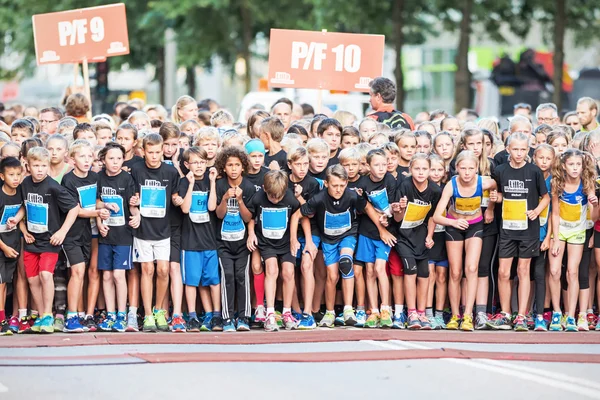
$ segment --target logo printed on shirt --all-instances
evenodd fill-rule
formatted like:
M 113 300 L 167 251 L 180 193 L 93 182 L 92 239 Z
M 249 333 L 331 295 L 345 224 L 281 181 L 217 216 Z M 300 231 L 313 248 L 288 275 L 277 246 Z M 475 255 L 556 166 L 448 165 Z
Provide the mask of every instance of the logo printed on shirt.
M 117 192 L 114 188 L 108 187 L 102 187 L 102 195 L 116 195 L 117 193 Z M 123 189 L 118 188 L 121 190 Z
M 523 194 L 527 194 L 529 191 L 529 189 L 525 187 L 525 183 L 523 181 L 517 180 L 508 180 L 508 186 L 504 186 L 504 192 L 508 193 Z
M 147 179 L 145 181 L 145 186 L 158 186 L 158 187 L 162 186 L 160 182 L 155 180 Z
M 27 197 L 28 202 L 33 203 L 43 204 L 43 196 L 40 195 L 35 193 L 28 193 L 28 199 Z

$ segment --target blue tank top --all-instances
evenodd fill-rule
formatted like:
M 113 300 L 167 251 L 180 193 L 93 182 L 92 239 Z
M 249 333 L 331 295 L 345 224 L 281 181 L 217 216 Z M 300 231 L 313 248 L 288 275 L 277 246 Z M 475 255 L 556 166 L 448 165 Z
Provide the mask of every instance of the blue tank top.
M 584 192 L 583 184 L 582 181 L 575 192 L 569 193 L 564 190 L 559 199 L 559 213 L 560 219 L 559 228 L 562 233 L 573 233 L 586 230 L 586 223 L 587 207 L 588 201 L 587 196 Z
M 463 196 L 459 193 L 457 181 L 456 182 L 457 176 L 453 176 L 451 180 L 453 192 L 452 201 L 454 211 L 458 214 L 467 216 L 476 214 L 481 208 L 481 202 L 483 194 L 482 184 L 482 180 L 481 176 L 477 176 L 477 184 L 475 193 L 472 196 L 468 197 Z

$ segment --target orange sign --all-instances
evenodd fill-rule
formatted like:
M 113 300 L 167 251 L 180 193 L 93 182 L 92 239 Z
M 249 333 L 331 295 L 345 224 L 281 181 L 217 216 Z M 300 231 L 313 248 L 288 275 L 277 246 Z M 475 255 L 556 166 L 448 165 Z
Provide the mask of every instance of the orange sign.
M 37 65 L 63 63 L 78 63 L 85 59 L 91 62 L 97 62 L 103 60 L 107 57 L 128 54 L 129 48 L 125 5 L 121 3 L 111 5 L 36 15 L 32 16 Z
M 269 86 L 274 87 L 288 87 L 369 92 L 369 82 L 374 78 L 382 75 L 385 37 L 381 35 L 353 34 L 291 30 L 271 29 L 270 38 L 269 61 Z

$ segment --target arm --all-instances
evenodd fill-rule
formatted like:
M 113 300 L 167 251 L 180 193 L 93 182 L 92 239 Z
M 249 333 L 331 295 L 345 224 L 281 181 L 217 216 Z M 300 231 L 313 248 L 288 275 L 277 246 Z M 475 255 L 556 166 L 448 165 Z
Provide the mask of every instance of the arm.
M 192 197 L 193 187 L 193 183 L 188 184 L 188 188 L 183 200 L 184 200 L 181 206 L 180 206 L 183 213 L 185 214 L 189 214 L 191 207 Z
M 435 224 L 454 227 L 454 228 L 464 230 L 468 228 L 468 222 L 464 219 L 452 219 L 442 216 L 447 207 L 452 195 L 452 186 L 447 184 L 442 193 L 442 195 L 435 210 L 433 218 L 432 218 Z
M 12 248 L 7 245 L 0 239 L 0 249 L 8 259 L 9 258 L 15 259 L 18 257 L 19 253 L 18 251 Z
M 215 211 L 217 207 L 216 192 L 216 184 L 214 180 L 210 180 L 210 190 L 208 200 L 208 211 Z
M 247 246 L 250 252 L 252 252 L 257 249 L 257 238 L 255 232 L 255 221 L 253 217 L 249 222 L 248 225 L 248 233 Z
M 78 216 L 80 209 L 79 205 L 76 205 L 76 207 L 71 209 L 67 214 L 64 222 L 60 229 L 50 238 L 50 244 L 54 246 L 58 246 L 62 244 L 64 240 L 66 235 L 76 220 Z
M 547 207 L 550 202 L 550 198 L 547 192 L 542 198 L 537 207 L 533 210 L 529 210 L 528 209 L 527 214 L 530 220 L 535 220 L 543 210 Z
M 554 256 L 558 255 L 559 251 L 559 225 L 560 221 L 559 210 L 559 201 L 558 196 L 552 196 L 552 211 L 551 216 L 552 234 L 553 232 L 551 251 Z
M 436 223 L 433 221 L 433 217 L 428 219 L 427 228 L 428 231 L 425 242 L 426 246 L 428 249 L 432 248 L 434 244 L 433 237 L 435 230 Z
M 379 232 L 382 241 L 387 245 L 391 247 L 395 245 L 397 241 L 396 237 L 389 232 L 379 221 L 380 215 L 372 206 L 368 201 L 365 210 L 366 213 L 373 222 L 377 228 Z
M 240 196 L 239 200 L 238 198 L 238 203 L 240 215 L 245 223 L 247 223 L 252 219 L 252 215 L 250 211 L 247 207 L 243 199 L 243 196 Z

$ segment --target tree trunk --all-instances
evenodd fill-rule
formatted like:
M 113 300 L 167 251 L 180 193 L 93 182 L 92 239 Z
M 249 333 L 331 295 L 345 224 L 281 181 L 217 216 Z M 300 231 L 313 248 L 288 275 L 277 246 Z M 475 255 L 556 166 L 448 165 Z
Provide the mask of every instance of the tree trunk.
M 567 24 L 566 5 L 566 0 L 555 0 L 556 10 L 554 24 L 554 51 L 553 64 L 554 68 L 553 75 L 553 87 L 554 85 L 553 101 L 557 108 L 560 115 L 562 108 L 562 94 L 564 51 L 564 44 L 565 28 Z
M 252 88 L 252 77 L 251 60 L 250 47 L 252 40 L 252 29 L 251 12 L 249 8 L 248 0 L 241 0 L 240 5 L 240 9 L 242 24 L 242 39 L 243 45 L 242 52 L 242 56 L 245 62 L 244 88 L 246 93 L 250 92 Z
M 165 78 L 164 55 L 164 47 L 160 47 L 158 51 L 156 65 L 156 78 L 159 84 L 159 94 L 160 104 L 165 104 Z
M 396 54 L 396 58 L 395 75 L 397 92 L 396 101 L 396 106 L 397 110 L 404 110 L 404 101 L 405 97 L 404 84 L 404 79 L 402 65 L 402 50 L 404 42 L 404 35 L 403 31 L 404 19 L 404 12 L 405 4 L 404 0 L 395 0 L 393 6 L 394 34 L 394 42 Z
M 188 95 L 195 98 L 196 96 L 196 77 L 195 68 L 193 67 L 190 67 L 186 68 L 186 79 L 187 91 Z
M 473 0 L 462 0 L 462 19 L 460 25 L 460 37 L 455 62 L 457 69 L 455 75 L 455 111 L 457 112 L 464 108 L 469 108 L 471 103 L 470 100 L 470 90 L 471 76 L 468 67 L 468 55 L 470 40 Z

